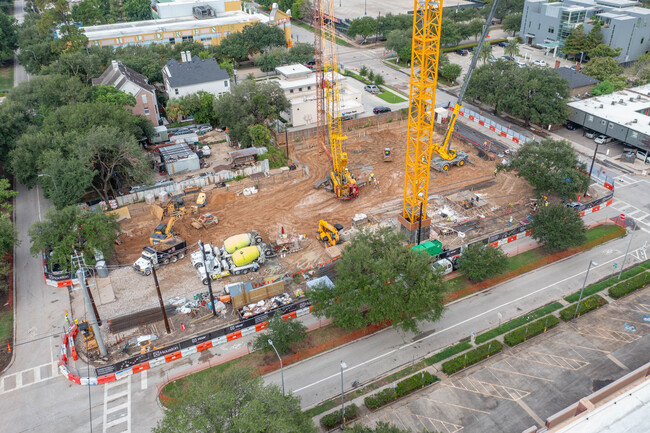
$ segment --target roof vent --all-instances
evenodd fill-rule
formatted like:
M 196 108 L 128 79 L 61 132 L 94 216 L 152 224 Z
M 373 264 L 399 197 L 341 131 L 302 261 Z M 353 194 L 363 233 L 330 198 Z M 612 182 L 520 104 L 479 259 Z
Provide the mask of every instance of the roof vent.
M 637 101 L 639 99 L 641 99 L 641 95 L 637 95 L 636 97 Z
M 623 104 L 624 100 L 623 102 L 623 99 L 619 99 L 618 103 L 619 102 L 621 104 Z
M 632 123 L 638 123 L 638 119 L 633 119 Z
M 612 101 L 611 104 L 611 105 L 615 105 L 616 103 L 616 101 Z
M 633 102 L 635 98 L 634 97 L 630 97 L 629 100 L 629 101 Z
M 604 108 L 603 105 L 604 104 L 600 104 L 599 108 L 602 108 L 600 109 Z

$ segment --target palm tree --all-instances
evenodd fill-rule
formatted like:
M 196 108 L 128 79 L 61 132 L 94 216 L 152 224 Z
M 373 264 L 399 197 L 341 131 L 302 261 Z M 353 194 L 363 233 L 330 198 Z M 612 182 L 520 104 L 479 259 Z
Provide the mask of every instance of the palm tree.
M 492 53 L 492 45 L 488 43 L 487 43 L 482 46 L 481 51 L 479 55 L 479 58 L 484 62 L 482 63 L 486 63 L 489 58 L 491 57 Z
M 509 56 L 514 57 L 518 56 L 520 54 L 518 46 L 519 45 L 517 39 L 510 39 L 507 43 L 504 49 L 504 53 Z

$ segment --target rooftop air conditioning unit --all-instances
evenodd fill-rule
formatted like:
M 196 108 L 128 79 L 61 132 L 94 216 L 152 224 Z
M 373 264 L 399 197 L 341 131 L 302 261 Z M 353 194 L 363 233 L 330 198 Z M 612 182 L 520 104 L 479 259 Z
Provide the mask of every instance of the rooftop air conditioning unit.
M 633 119 L 632 123 L 637 123 L 638 121 L 638 119 Z
M 600 109 L 604 108 L 603 104 L 600 104 L 599 108 L 602 108 Z
M 611 105 L 615 105 L 616 103 L 616 101 L 612 101 L 611 104 Z
M 637 101 L 639 99 L 641 99 L 641 95 L 637 95 L 636 97 Z
M 633 102 L 634 101 L 634 97 L 630 97 L 629 100 L 629 101 Z
M 619 99 L 619 103 L 622 104 L 623 104 L 623 99 Z

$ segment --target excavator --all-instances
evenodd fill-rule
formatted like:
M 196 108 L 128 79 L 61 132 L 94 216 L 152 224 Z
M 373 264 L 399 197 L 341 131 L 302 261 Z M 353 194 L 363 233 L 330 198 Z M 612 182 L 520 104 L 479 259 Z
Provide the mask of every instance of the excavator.
M 165 241 L 173 236 L 173 227 L 177 219 L 179 219 L 181 214 L 179 213 L 172 216 L 166 224 L 162 223 L 157 226 L 156 227 L 150 239 L 150 244 L 151 246 Z
M 324 220 L 320 220 L 318 229 L 317 238 L 321 241 L 330 246 L 334 246 L 340 242 L 339 231 L 343 229 L 343 226 L 339 224 L 332 225 Z
M 179 213 L 184 214 L 186 213 L 186 206 L 183 198 L 179 197 L 177 198 L 173 198 L 168 201 L 163 209 L 163 216 L 171 215 L 175 215 Z
M 457 99 L 456 103 L 452 112 L 444 138 L 441 144 L 433 144 L 433 149 L 440 155 L 431 159 L 431 167 L 442 172 L 447 172 L 452 165 L 462 166 L 468 163 L 475 165 L 468 159 L 468 154 L 462 151 L 457 151 L 451 148 L 451 139 L 457 119 L 463 104 L 463 99 L 472 75 L 479 57 L 497 6 L 498 0 L 493 1 L 491 9 L 484 25 L 482 34 L 474 51 L 470 65 Z

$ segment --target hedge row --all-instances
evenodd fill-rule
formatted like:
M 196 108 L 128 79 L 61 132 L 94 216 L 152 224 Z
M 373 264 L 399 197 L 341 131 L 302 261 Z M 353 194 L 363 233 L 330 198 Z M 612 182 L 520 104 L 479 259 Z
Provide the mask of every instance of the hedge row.
M 425 358 L 425 362 L 430 366 L 450 357 L 456 354 L 464 351 L 472 347 L 470 341 L 465 341 L 452 346 L 448 347 L 442 351 L 431 356 L 432 357 Z
M 478 42 L 473 42 L 450 47 L 445 47 L 440 50 L 445 53 L 455 51 L 459 49 L 467 49 L 476 47 L 478 44 Z M 493 39 L 490 39 L 489 43 L 492 45 L 496 44 L 503 41 L 508 42 L 508 38 L 497 38 Z
M 648 282 L 648 272 L 643 273 L 609 288 L 608 293 L 612 298 L 617 299 L 633 291 L 645 286 Z
M 343 423 L 341 409 L 323 416 L 320 420 L 321 425 L 329 430 L 339 426 Z M 346 422 L 355 418 L 358 417 L 358 407 L 354 404 L 349 404 L 345 406 L 345 416 Z
M 398 382 L 394 388 L 387 388 L 373 395 L 364 398 L 364 405 L 369 409 L 372 410 L 376 409 L 412 392 L 430 384 L 437 382 L 439 379 L 435 376 L 427 372 L 421 372 L 402 381 Z
M 595 295 L 588 298 L 584 299 L 580 302 L 580 306 L 578 311 L 578 315 L 582 315 L 607 303 L 608 302 L 599 295 Z M 574 316 L 576 309 L 576 305 L 574 304 L 560 311 L 560 315 L 563 321 L 567 321 L 571 320 Z
M 490 343 L 480 346 L 475 349 L 442 364 L 442 371 L 447 374 L 453 373 L 478 362 L 488 357 L 501 351 L 503 347 L 502 343 L 496 340 L 492 340 Z
M 516 345 L 534 336 L 546 331 L 547 328 L 551 328 L 557 325 L 560 321 L 555 315 L 549 315 L 525 326 L 517 329 L 509 333 L 504 336 L 504 342 L 511 347 Z
M 562 308 L 562 304 L 558 302 L 554 302 L 525 315 L 514 319 L 502 324 L 502 325 L 491 330 L 481 334 L 476 337 L 475 342 L 478 344 L 482 343 L 523 325 L 536 319 L 544 316 L 561 308 Z
M 583 296 L 589 296 L 599 292 L 612 286 L 621 281 L 617 275 L 608 279 L 589 286 L 585 288 Z M 621 279 L 627 279 L 643 272 L 647 269 L 646 266 L 650 266 L 650 261 L 646 264 L 642 264 L 623 272 L 621 275 Z M 563 298 L 568 302 L 574 303 L 578 301 L 580 294 L 580 290 Z

